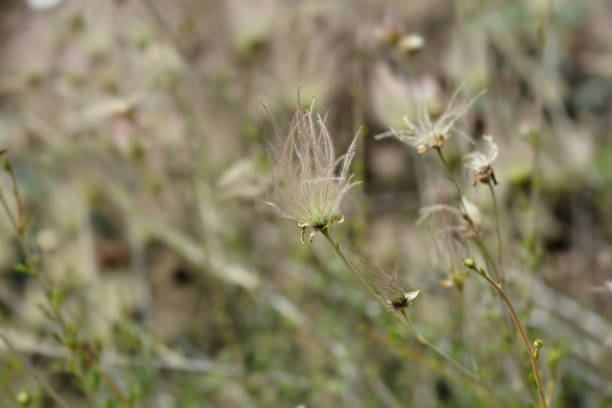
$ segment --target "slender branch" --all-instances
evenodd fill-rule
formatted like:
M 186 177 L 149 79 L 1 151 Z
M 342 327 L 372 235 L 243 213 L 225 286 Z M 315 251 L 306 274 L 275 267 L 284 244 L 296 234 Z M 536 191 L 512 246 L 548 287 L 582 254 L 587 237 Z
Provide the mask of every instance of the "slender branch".
M 488 268 L 492 271 L 494 278 L 500 280 L 500 274 L 493 258 L 490 253 L 477 231 L 472 238 L 478 247 Z
M 458 195 L 457 200 L 459 208 L 462 214 L 466 214 L 466 211 L 461 200 L 463 194 L 459 184 L 455 178 L 453 174 L 450 166 L 444 156 L 440 147 L 435 147 L 435 151 L 436 150 L 441 161 L 446 169 L 448 173 L 448 177 L 453 183 Z
M 546 396 L 542 385 L 541 378 L 536 356 L 527 337 L 526 333 L 512 304 L 502 288 L 497 283 L 493 281 L 483 269 L 479 271 L 474 268 L 468 268 L 475 271 L 487 281 L 497 292 L 502 298 L 511 314 L 515 324 L 520 333 L 522 339 L 528 352 L 531 362 L 533 372 L 536 382 L 541 402 L 543 407 L 547 408 Z
M 19 231 L 19 228 L 16 220 L 11 211 L 7 201 L 1 189 L 0 190 L 0 201 L 3 208 L 7 215 L 12 226 L 15 230 L 15 231 Z
M 499 215 L 498 206 L 495 192 L 493 187 L 491 183 L 487 183 L 489 188 L 493 202 L 495 219 L 496 223 L 496 230 L 498 242 L 498 252 L 499 262 L 500 268 L 502 265 L 502 256 L 503 246 L 501 236 L 501 229 Z M 502 284 L 505 280 L 503 267 L 502 266 L 501 277 Z
M 477 376 L 480 376 L 480 369 L 478 365 L 478 362 L 474 345 L 473 338 L 470 321 L 467 314 L 467 309 L 466 290 L 465 285 L 458 288 L 460 308 L 461 320 L 460 319 L 461 336 L 463 342 L 469 351 L 471 361 L 472 365 L 472 368 Z
M 404 309 L 402 307 L 401 312 L 403 319 L 395 314 L 392 315 L 405 326 L 410 332 L 418 343 L 431 350 L 437 355 L 452 366 L 459 372 L 475 383 L 488 391 L 492 396 L 500 404 L 489 387 L 486 386 L 479 377 L 471 372 L 454 359 L 423 338 L 413 326 Z M 366 281 L 356 268 L 351 264 L 340 249 L 338 243 L 333 240 L 329 233 L 328 229 L 319 230 L 334 249 L 334 250 L 348 268 L 358 279 L 367 290 L 381 305 L 385 310 L 387 306 Z
M 464 367 L 458 362 L 454 359 L 432 344 L 422 337 L 414 327 L 405 311 L 405 308 L 401 308 L 401 312 L 403 319 L 404 324 L 415 338 L 417 342 L 433 351 L 437 355 L 450 364 L 456 369 L 471 380 L 479 384 L 481 379 Z
M 340 249 L 339 244 L 332 239 L 327 228 L 320 230 L 320 231 L 334 249 L 334 250 L 348 268 L 358 279 L 361 283 L 368 291 L 378 302 L 384 310 L 388 307 L 385 304 L 357 270 L 348 260 Z
M 16 223 L 16 229 L 19 235 L 23 235 L 24 225 L 23 210 L 23 206 L 16 179 L 13 169 L 12 165 L 5 166 L 6 167 L 11 179 L 13 193 L 15 198 L 17 212 Z
M 11 222 L 16 234 L 17 241 L 25 256 L 24 263 L 33 270 L 33 274 L 39 284 L 45 293 L 44 297 L 47 303 L 48 309 L 52 314 L 56 321 L 63 335 L 66 336 L 68 331 L 67 326 L 60 312 L 52 303 L 49 293 L 52 285 L 46 281 L 46 276 L 35 271 L 32 259 L 32 255 L 23 235 L 23 230 L 21 202 L 16 181 L 13 177 L 13 186 L 18 208 L 18 221 L 16 222 L 4 195 L 0 189 L 0 200 L 2 206 Z M 120 389 L 104 371 L 96 367 L 101 371 L 103 380 L 112 392 L 126 407 L 130 408 L 131 404 Z M 16 351 L 4 336 L 3 339 L 9 349 Z M 89 364 L 93 363 L 87 358 L 92 356 L 85 356 Z M 84 354 L 80 348 L 79 346 L 79 351 Z M 12 175 L 12 170 L 8 172 Z
M 0 338 L 5 344 L 8 349 L 15 355 L 47 392 L 61 407 L 66 408 L 70 407 L 51 386 L 37 371 L 31 364 L 28 360 L 24 358 L 21 355 L 13 345 L 12 343 L 4 333 L 0 332 Z
M 85 360 L 88 364 L 96 369 L 100 372 L 102 380 L 111 391 L 121 402 L 125 407 L 131 408 L 132 404 L 130 402 L 118 386 L 101 367 L 97 359 L 87 348 L 80 344 L 78 344 L 77 347 L 79 351 Z
M 533 136 L 532 178 L 531 194 L 532 222 L 532 237 L 534 242 L 533 249 L 536 255 L 540 250 L 541 243 L 538 235 L 537 224 L 541 191 L 541 179 L 542 175 L 541 162 L 541 136 L 543 124 L 544 104 L 544 95 L 547 82 L 546 57 L 546 52 L 548 40 L 548 33 L 550 26 L 550 21 L 552 10 L 552 0 L 547 0 L 545 10 L 540 29 L 540 67 L 539 74 L 540 80 L 536 88 L 536 99 L 535 103 L 536 107 L 536 129 Z

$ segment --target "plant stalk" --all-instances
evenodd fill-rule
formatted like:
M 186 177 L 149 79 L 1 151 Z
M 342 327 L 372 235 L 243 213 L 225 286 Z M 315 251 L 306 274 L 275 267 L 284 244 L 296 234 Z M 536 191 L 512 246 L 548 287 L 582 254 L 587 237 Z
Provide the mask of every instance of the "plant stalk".
M 487 275 L 486 273 L 479 273 L 496 291 L 502 298 L 511 314 L 515 324 L 519 331 L 524 344 L 528 352 L 531 362 L 532 368 L 541 402 L 542 406 L 546 408 L 548 407 L 544 390 L 542 383 L 536 356 L 527 337 L 526 333 L 512 304 L 502 288 Z
M 42 386 L 58 405 L 64 408 L 69 408 L 69 406 L 53 388 L 36 370 L 27 359 L 22 356 L 7 337 L 0 331 L 0 339 L 4 342 L 6 346 L 20 361 L 28 370 L 34 377 Z
M 413 326 L 404 309 L 402 307 L 401 312 L 403 319 L 394 314 L 395 317 L 405 326 L 406 326 L 417 342 L 423 346 L 430 349 L 441 358 L 451 365 L 462 374 L 474 382 L 486 388 L 486 386 L 482 383 L 480 378 L 471 372 L 454 359 L 424 339 Z M 379 303 L 386 310 L 387 306 L 376 293 L 355 268 L 348 260 L 340 249 L 338 243 L 332 239 L 327 229 L 319 230 L 335 250 L 336 253 L 367 290 Z
M 498 206 L 497 201 L 496 194 L 492 185 L 491 182 L 487 183 L 489 188 L 491 195 L 494 208 L 494 212 L 496 225 L 496 231 L 498 242 L 498 260 L 499 264 L 502 269 L 501 274 L 501 282 L 503 283 L 505 280 L 504 271 L 502 265 L 502 255 L 503 247 L 501 235 L 501 230 L 499 214 Z
M 41 273 L 36 272 L 33 265 L 31 252 L 25 240 L 23 232 L 23 220 L 22 205 L 19 196 L 18 188 L 15 180 L 13 178 L 13 191 L 16 198 L 18 209 L 18 217 L 16 221 L 9 207 L 2 191 L 0 191 L 0 201 L 4 210 L 11 222 L 16 234 L 17 241 L 23 252 L 25 257 L 24 263 L 34 271 L 34 276 L 45 293 L 45 298 L 49 310 L 53 315 L 63 335 L 67 336 L 66 324 L 61 314 L 53 305 L 48 295 L 52 286 Z M 127 408 L 131 408 L 131 404 L 120 389 L 101 368 L 102 379 L 112 392 Z M 47 383 L 35 372 L 35 376 L 47 391 L 53 391 Z M 67 405 L 62 399 L 56 400 L 57 393 L 50 392 L 51 396 L 63 407 L 67 407 Z M 14 351 L 17 356 L 20 357 L 14 349 L 6 337 L 2 336 L 2 339 L 10 350 Z M 91 359 L 87 358 L 88 363 L 92 363 Z M 33 367 L 29 366 L 34 371 Z

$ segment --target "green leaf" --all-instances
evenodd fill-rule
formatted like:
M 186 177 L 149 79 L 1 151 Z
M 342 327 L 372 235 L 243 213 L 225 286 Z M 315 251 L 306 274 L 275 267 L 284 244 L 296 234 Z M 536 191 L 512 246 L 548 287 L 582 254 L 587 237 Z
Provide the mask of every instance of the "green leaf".
M 35 271 L 28 265 L 24 263 L 19 263 L 14 266 L 15 271 L 28 275 L 35 276 Z
M 50 291 L 49 295 L 52 306 L 56 311 L 58 311 L 63 303 L 65 297 L 63 291 L 59 289 L 55 288 Z
M 89 388 L 92 391 L 96 391 L 99 386 L 101 378 L 101 374 L 98 370 L 93 370 L 87 373 L 87 380 Z

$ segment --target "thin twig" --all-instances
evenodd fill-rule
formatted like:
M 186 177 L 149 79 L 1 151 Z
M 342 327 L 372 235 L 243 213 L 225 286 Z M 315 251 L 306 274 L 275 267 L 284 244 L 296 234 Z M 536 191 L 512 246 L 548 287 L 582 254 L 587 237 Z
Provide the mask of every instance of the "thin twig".
M 543 20 L 542 20 L 540 44 L 541 48 L 540 53 L 540 70 L 539 75 L 540 79 L 537 84 L 536 95 L 536 129 L 533 135 L 533 150 L 531 186 L 532 231 L 533 249 L 535 254 L 539 253 L 541 244 L 537 232 L 537 225 L 539 204 L 541 192 L 541 179 L 542 175 L 541 164 L 541 136 L 543 124 L 544 104 L 544 94 L 547 82 L 546 73 L 546 46 L 548 42 L 548 34 L 552 9 L 552 0 L 547 0 L 546 7 Z
M 395 314 L 392 315 L 405 326 L 410 332 L 418 343 L 434 352 L 434 353 L 447 362 L 454 368 L 477 385 L 487 390 L 498 403 L 499 403 L 493 393 L 488 386 L 484 384 L 478 376 L 471 372 L 454 359 L 430 343 L 422 337 L 414 327 L 403 308 L 401 310 L 403 319 Z M 332 246 L 337 254 L 348 268 L 358 279 L 368 291 L 381 305 L 385 310 L 387 306 L 366 281 L 356 268 L 351 264 L 340 249 L 339 244 L 332 239 L 327 228 L 320 230 L 322 234 Z
M 462 191 L 459 185 L 452 172 L 451 168 L 449 164 L 445 158 L 440 147 L 435 147 L 435 151 L 436 150 L 441 161 L 446 169 L 448 173 L 448 177 L 452 182 L 456 190 L 458 195 L 457 200 L 458 206 L 462 214 L 466 215 L 467 214 L 466 210 L 463 205 L 461 199 L 463 195 Z
M 6 213 L 12 226 L 15 230 L 16 231 L 18 231 L 18 227 L 16 219 L 14 217 L 6 199 L 1 189 L 0 190 L 0 201 L 4 210 Z
M 11 180 L 12 184 L 12 188 L 15 199 L 17 212 L 16 221 L 16 229 L 19 235 L 23 234 L 24 227 L 23 206 L 21 198 L 17 184 L 15 175 L 12 166 L 9 165 L 7 168 L 7 172 L 9 173 Z
M 470 269 L 474 270 L 488 282 L 497 292 L 501 296 L 510 312 L 527 350 L 530 358 L 533 372 L 536 382 L 541 402 L 543 407 L 547 408 L 546 396 L 542 385 L 541 378 L 536 356 L 527 337 L 526 333 L 511 302 L 500 285 L 493 281 L 483 269 L 482 273 L 471 268 Z
M 498 259 L 499 265 L 501 268 L 500 282 L 501 280 L 502 284 L 505 280 L 504 268 L 502 266 L 502 255 L 503 247 L 501 235 L 501 230 L 499 214 L 497 201 L 495 192 L 493 187 L 491 183 L 487 183 L 492 197 L 495 218 L 496 224 L 496 231 L 498 242 Z
M 471 380 L 475 382 L 480 383 L 480 378 L 471 372 L 454 359 L 432 344 L 422 337 L 414 327 L 407 314 L 406 313 L 404 308 L 400 309 L 403 318 L 404 324 L 415 338 L 417 342 L 433 351 L 437 355 L 450 364 L 456 369 Z
M 50 298 L 52 284 L 46 281 L 46 277 L 36 271 L 32 261 L 32 255 L 23 235 L 20 226 L 16 221 L 1 190 L 0 191 L 0 200 L 2 206 L 11 222 L 16 234 L 17 241 L 25 256 L 24 263 L 33 271 L 33 275 L 43 290 L 48 309 L 55 319 L 64 337 L 68 334 L 67 326 L 61 314 L 53 304 Z M 100 370 L 103 375 L 103 379 L 112 392 L 127 408 L 131 408 L 131 404 L 116 384 L 101 370 Z M 15 192 L 16 200 L 18 200 L 18 207 L 21 207 L 19 196 L 18 187 L 16 181 L 14 181 L 13 188 Z M 7 342 L 7 347 L 10 347 Z
M 0 332 L 0 337 L 7 347 L 21 362 L 48 393 L 61 407 L 66 408 L 70 407 L 51 386 L 37 371 L 31 364 L 31 363 L 20 354 L 9 339 L 3 334 L 5 333 Z

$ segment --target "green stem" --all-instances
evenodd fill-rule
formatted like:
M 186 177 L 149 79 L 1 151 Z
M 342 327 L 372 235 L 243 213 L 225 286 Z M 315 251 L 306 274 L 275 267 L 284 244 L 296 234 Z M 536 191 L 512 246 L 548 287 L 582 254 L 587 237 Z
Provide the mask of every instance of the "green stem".
M 431 350 L 440 357 L 451 365 L 460 372 L 471 380 L 479 384 L 481 379 L 464 367 L 458 362 L 454 359 L 432 344 L 422 337 L 414 327 L 403 307 L 400 311 L 402 315 L 404 324 L 415 338 L 418 343 Z
M 67 325 L 60 312 L 52 303 L 49 294 L 52 287 L 52 284 L 46 280 L 46 276 L 36 271 L 32 258 L 32 254 L 28 246 L 24 236 L 21 221 L 16 221 L 7 203 L 2 191 L 0 191 L 0 201 L 15 231 L 17 241 L 25 257 L 24 263 L 33 271 L 33 275 L 45 294 L 44 298 L 46 299 L 48 309 L 54 317 L 63 337 L 66 337 L 68 332 Z M 128 408 L 132 405 L 119 388 L 107 375 L 99 366 L 94 367 L 102 373 L 102 379 L 109 387 L 112 393 Z M 2 335 L 2 339 L 10 350 L 14 350 L 6 337 Z M 66 403 L 60 398 L 57 402 L 63 407 L 67 407 Z M 41 382 L 44 387 L 48 391 L 52 390 L 48 384 Z M 55 400 L 57 393 L 52 392 L 51 395 Z M 89 392 L 85 391 L 88 398 L 92 398 Z M 18 207 L 21 207 L 20 200 L 17 197 Z M 42 377 L 36 374 L 36 378 L 42 381 Z M 93 366 L 91 359 L 88 359 L 88 363 Z M 14 187 L 17 192 L 17 186 L 15 182 Z M 18 216 L 22 217 L 21 209 Z M 75 352 L 70 347 L 69 350 Z M 18 197 L 18 191 L 15 196 Z M 79 346 L 79 352 L 82 352 Z M 84 375 L 79 373 L 81 377 Z M 33 372 L 33 367 L 30 366 Z
M 58 404 L 60 406 L 64 408 L 69 408 L 69 406 L 51 386 L 36 370 L 27 359 L 22 356 L 7 337 L 0 331 L 0 339 L 4 342 L 6 346 L 20 361 L 41 385 L 47 392 Z
M 12 227 L 16 230 L 14 231 L 19 231 L 19 228 L 16 220 L 11 211 L 7 201 L 4 195 L 0 189 L 0 201 L 2 206 L 8 217 Z
M 400 309 L 403 319 L 398 319 L 407 327 L 418 343 L 422 345 L 422 346 L 431 350 L 441 358 L 479 387 L 485 391 L 492 399 L 496 406 L 502 407 L 505 406 L 498 398 L 490 387 L 484 383 L 482 381 L 479 376 L 476 375 L 467 369 L 461 364 L 438 348 L 430 343 L 420 335 L 414 327 L 405 310 L 405 308 Z
M 480 378 L 468 370 L 455 360 L 423 338 L 413 326 L 404 309 L 402 307 L 401 312 L 403 319 L 394 314 L 394 317 L 400 321 L 403 325 L 407 327 L 410 332 L 419 344 L 431 350 L 440 357 L 451 365 L 462 374 L 477 384 L 485 388 L 488 388 L 481 382 Z M 368 291 L 381 305 L 384 309 L 388 308 L 378 295 L 365 280 L 361 274 L 357 270 L 348 260 L 340 249 L 339 244 L 332 239 L 329 233 L 328 229 L 319 230 L 331 245 L 336 253 L 348 268 L 358 279 Z
M 348 268 L 358 279 L 361 283 L 378 302 L 385 311 L 387 307 L 385 304 L 357 270 L 348 260 L 340 249 L 339 244 L 332 239 L 329 233 L 327 228 L 319 230 L 331 245 L 336 253 L 341 259 Z
M 487 266 L 492 272 L 495 279 L 501 280 L 500 278 L 500 274 L 493 258 L 488 250 L 486 246 L 480 237 L 477 231 L 473 238 L 474 241 L 477 245 L 482 255 Z
M 501 282 L 504 283 L 505 279 L 504 273 L 502 265 L 502 255 L 503 247 L 501 235 L 501 228 L 500 224 L 498 206 L 495 192 L 491 182 L 487 183 L 489 188 L 493 202 L 495 219 L 496 223 L 496 231 L 498 242 L 498 250 L 499 264 L 502 268 L 501 275 Z
M 479 273 L 497 292 L 502 298 L 511 314 L 515 324 L 520 333 L 521 337 L 530 357 L 532 368 L 541 402 L 543 407 L 547 408 L 546 398 L 543 386 L 541 380 L 540 372 L 535 354 L 528 339 L 525 331 L 511 302 L 501 287 L 495 282 L 485 273 Z
M 541 27 L 539 73 L 540 80 L 537 84 L 535 92 L 535 101 L 536 119 L 535 130 L 533 134 L 533 148 L 531 186 L 531 198 L 532 220 L 531 231 L 534 243 L 533 250 L 535 255 L 541 251 L 541 241 L 538 233 L 537 226 L 541 188 L 542 173 L 541 162 L 541 144 L 544 112 L 545 106 L 544 100 L 547 82 L 546 55 L 551 16 L 553 4 L 553 0 L 547 0 Z
M 465 209 L 461 201 L 461 197 L 463 197 L 463 194 L 459 184 L 455 178 L 449 165 L 444 156 L 440 147 L 435 147 L 435 151 L 436 150 L 441 161 L 446 169 L 448 173 L 448 177 L 452 182 L 457 192 L 458 196 L 457 198 L 458 206 L 462 214 L 466 214 Z

